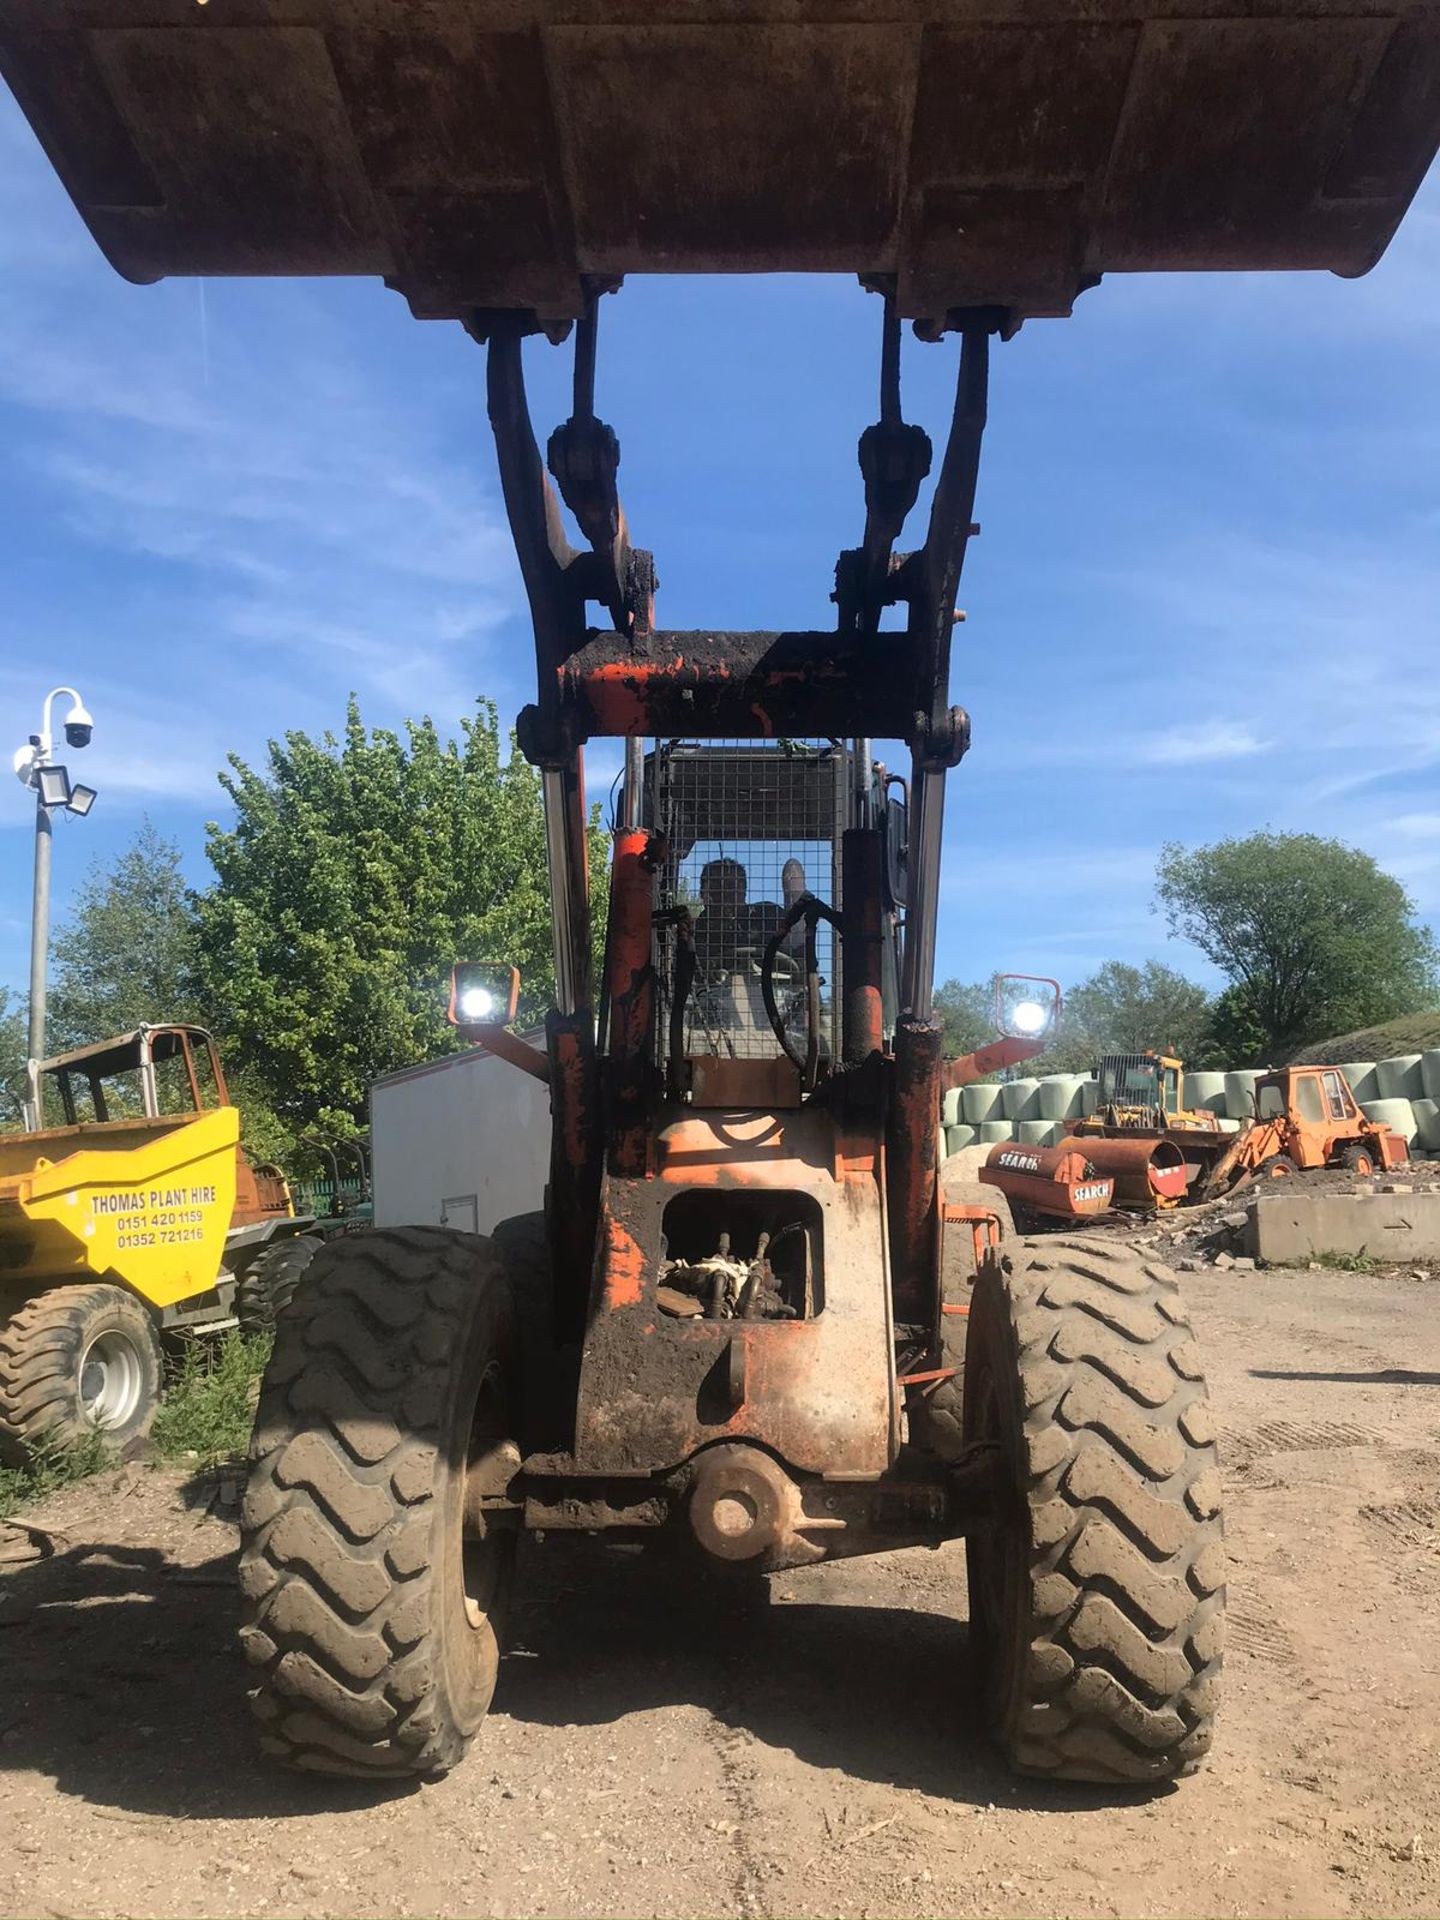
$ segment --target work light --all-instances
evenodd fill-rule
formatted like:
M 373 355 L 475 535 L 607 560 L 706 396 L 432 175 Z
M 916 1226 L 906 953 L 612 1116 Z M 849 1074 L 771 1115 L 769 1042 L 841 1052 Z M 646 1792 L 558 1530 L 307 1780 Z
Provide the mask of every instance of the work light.
M 70 804 L 71 790 L 67 768 L 58 764 L 42 766 L 36 770 L 36 778 L 42 804 L 47 807 L 66 807 Z

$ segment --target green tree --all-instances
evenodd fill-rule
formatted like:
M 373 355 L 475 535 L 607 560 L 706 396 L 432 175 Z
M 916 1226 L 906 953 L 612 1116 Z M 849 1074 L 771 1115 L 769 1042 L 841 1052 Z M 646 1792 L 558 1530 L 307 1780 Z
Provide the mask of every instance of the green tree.
M 21 1005 L 14 1001 L 7 989 L 0 987 L 0 1132 L 18 1130 L 24 1121 L 18 1102 L 23 1099 L 27 1045 L 26 1021 Z
M 270 744 L 267 768 L 258 772 L 233 756 L 221 781 L 236 807 L 235 826 L 206 829 L 217 882 L 200 899 L 202 972 L 240 1075 L 262 1088 L 277 1117 L 291 1127 L 363 1121 L 368 1084 L 380 1073 L 444 1053 L 460 1044 L 444 1019 L 446 980 L 455 959 L 508 961 L 521 967 L 527 1010 L 539 1011 L 554 987 L 540 777 L 511 746 L 504 760 L 495 707 L 483 701 L 458 742 L 443 739 L 430 719 L 407 724 L 404 736 L 365 727 L 352 697 L 342 740 L 293 732 Z M 605 849 L 596 808 L 591 823 L 592 895 L 600 900 Z
M 180 851 L 146 820 L 130 845 L 112 862 L 91 865 L 71 912 L 52 937 L 52 983 L 47 1010 L 47 1050 L 53 1052 L 90 1043 L 146 1023 L 198 1019 L 197 924 L 193 900 L 182 876 Z
M 1059 1032 L 1044 1053 L 1024 1063 L 1020 1070 L 1027 1075 L 1089 1072 L 1103 1053 L 1175 1049 L 1189 1064 L 1198 1064 L 1205 1052 L 1210 1001 L 1205 989 L 1164 964 L 1152 960 L 1139 967 L 1113 959 L 1065 993 Z
M 1262 1066 L 1268 1064 L 1266 1034 L 1256 1015 L 1249 987 L 1242 984 L 1231 984 L 1212 1003 L 1206 1044 L 1197 1053 L 1196 1065 L 1231 1067 Z
M 944 1055 L 948 1058 L 968 1053 L 996 1039 L 994 992 L 993 981 L 969 984 L 951 978 L 935 989 L 933 1000 L 935 1014 L 942 1026 Z
M 1211 999 L 1205 989 L 1173 968 L 1152 959 L 1140 967 L 1112 959 L 1070 993 L 1066 1005 L 1065 1030 L 1083 1038 L 1091 1059 L 1110 1052 L 1174 1052 L 1187 1061 L 1195 1057 L 1207 1030 Z
M 1174 843 L 1164 848 L 1157 872 L 1157 892 L 1172 931 L 1193 942 L 1243 993 L 1269 1058 L 1282 1059 L 1309 1040 L 1379 1022 L 1433 1003 L 1437 990 L 1437 953 L 1432 933 L 1414 920 L 1414 905 L 1402 886 L 1362 851 L 1316 835 L 1263 832 L 1189 851 Z

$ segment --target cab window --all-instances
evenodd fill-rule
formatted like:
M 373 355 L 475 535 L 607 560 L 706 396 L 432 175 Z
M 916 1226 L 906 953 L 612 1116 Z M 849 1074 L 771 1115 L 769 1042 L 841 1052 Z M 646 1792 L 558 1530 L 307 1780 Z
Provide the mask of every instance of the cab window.
M 1166 1114 L 1173 1115 L 1178 1111 L 1178 1072 L 1174 1067 L 1166 1067 L 1163 1073 L 1163 1108 Z
M 1340 1074 L 1335 1071 L 1327 1071 L 1323 1076 L 1325 1099 L 1330 1119 L 1338 1121 L 1347 1118 L 1347 1104 Z
M 1261 1119 L 1273 1119 L 1283 1117 L 1285 1110 L 1285 1105 L 1282 1087 L 1274 1082 L 1258 1087 L 1258 1112 Z
M 1295 1098 L 1298 1111 L 1303 1120 L 1318 1124 L 1324 1123 L 1325 1114 L 1318 1076 L 1312 1075 L 1298 1076 L 1295 1085 Z

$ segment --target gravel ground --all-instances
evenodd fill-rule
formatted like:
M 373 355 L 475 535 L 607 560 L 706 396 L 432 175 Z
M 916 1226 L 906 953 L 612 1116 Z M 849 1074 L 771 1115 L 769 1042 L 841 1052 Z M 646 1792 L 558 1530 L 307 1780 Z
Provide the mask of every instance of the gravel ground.
M 1227 1694 L 1214 1758 L 1203 1773 L 1156 1799 L 1012 1782 L 965 1719 L 963 1547 L 907 1552 L 778 1578 L 753 1606 L 649 1558 L 566 1541 L 528 1548 L 516 1631 L 491 1719 L 466 1764 L 437 1786 L 385 1793 L 276 1774 L 254 1754 L 232 1634 L 233 1484 L 134 1466 L 72 1490 L 0 1536 L 0 1912 L 19 1915 L 476 1915 L 1433 1914 L 1440 1908 L 1440 1286 L 1399 1274 L 1203 1271 L 1185 1276 L 1222 1423 L 1232 1564 Z

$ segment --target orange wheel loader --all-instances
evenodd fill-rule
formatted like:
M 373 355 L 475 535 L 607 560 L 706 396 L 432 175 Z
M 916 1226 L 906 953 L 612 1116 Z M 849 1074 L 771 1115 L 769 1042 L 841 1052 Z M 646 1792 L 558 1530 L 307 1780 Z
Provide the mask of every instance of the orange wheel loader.
M 683 1535 L 734 1574 L 965 1537 L 976 1708 L 1014 1767 L 1035 1774 L 1158 1788 L 1198 1764 L 1212 1742 L 1225 1596 L 1219 1482 L 1202 1363 L 1171 1272 L 1108 1237 L 1014 1238 L 993 1189 L 944 1188 L 935 1155 L 943 1053 L 932 997 L 946 784 L 971 736 L 949 687 L 956 598 L 973 521 L 990 358 L 1032 318 L 1063 315 L 1109 271 L 1370 268 L 1384 249 L 1437 146 L 1440 24 L 1429 0 L 1067 5 L 659 0 L 639 11 L 574 0 L 9 0 L 0 17 L 0 64 L 102 249 L 136 283 L 173 273 L 381 274 L 421 316 L 459 321 L 480 347 L 500 477 L 534 629 L 538 691 L 518 734 L 544 785 L 558 989 L 542 1049 L 496 1038 L 509 1059 L 548 1083 L 554 1119 L 547 1213 L 480 1238 L 429 1228 L 373 1231 L 325 1247 L 280 1328 L 254 1431 L 240 1573 L 253 1704 L 265 1750 L 297 1768 L 377 1777 L 440 1774 L 460 1760 L 491 1703 L 522 1531 Z M 812 631 L 670 631 L 656 625 L 656 568 L 620 509 L 617 436 L 597 413 L 598 309 L 626 274 L 785 271 L 855 274 L 877 298 L 879 418 L 861 435 L 859 537 L 814 595 L 836 611 Z M 582 754 L 588 741 L 626 741 L 603 967 L 592 974 Z M 832 864 L 800 855 L 766 892 L 751 883 L 809 803 L 783 787 L 790 742 L 834 749 L 849 775 L 830 770 Z M 953 411 L 940 448 L 901 412 L 902 325 L 933 355 L 958 337 Z M 574 338 L 574 410 L 541 447 L 526 406 L 524 359 Z M 775 782 L 773 821 L 740 804 L 723 761 L 688 784 L 683 751 L 721 741 L 756 755 L 742 779 Z M 902 864 L 888 857 L 899 822 L 876 802 L 871 739 L 902 741 L 910 762 Z M 927 517 L 911 548 L 899 539 L 933 467 Z

